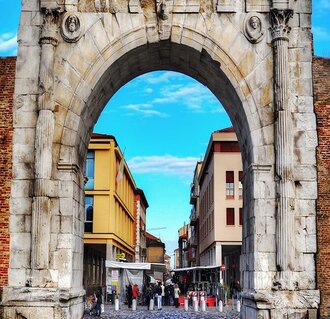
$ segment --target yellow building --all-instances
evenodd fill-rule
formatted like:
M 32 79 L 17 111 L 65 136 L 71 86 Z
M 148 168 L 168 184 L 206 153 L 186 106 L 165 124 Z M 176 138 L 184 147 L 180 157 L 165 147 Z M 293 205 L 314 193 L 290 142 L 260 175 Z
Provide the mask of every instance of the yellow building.
M 84 288 L 105 285 L 106 279 L 106 274 L 104 266 L 104 260 L 118 260 L 125 259 L 132 262 L 134 261 L 135 249 L 134 244 L 136 240 L 135 235 L 136 211 L 135 196 L 137 191 L 137 187 L 126 163 L 123 159 L 123 155 L 115 138 L 111 135 L 97 134 L 93 133 L 89 144 L 86 165 L 85 206 L 84 261 Z

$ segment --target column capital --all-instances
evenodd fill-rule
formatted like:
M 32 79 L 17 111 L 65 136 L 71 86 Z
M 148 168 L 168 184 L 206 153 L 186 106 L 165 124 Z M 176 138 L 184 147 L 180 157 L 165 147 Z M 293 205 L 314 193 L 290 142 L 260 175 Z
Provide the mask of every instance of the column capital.
M 54 46 L 54 47 L 57 46 L 58 42 L 58 22 L 60 13 L 60 9 L 59 7 L 53 8 L 48 8 L 44 7 L 46 8 L 42 8 L 42 13 L 43 11 L 44 18 L 40 40 L 40 44 L 42 45 L 46 44 L 50 44 Z
M 273 41 L 280 39 L 283 39 L 288 40 L 288 34 L 290 33 L 291 27 L 287 26 L 290 19 L 293 15 L 293 10 L 289 9 L 282 9 L 272 8 L 270 12 L 271 18 L 271 30 Z

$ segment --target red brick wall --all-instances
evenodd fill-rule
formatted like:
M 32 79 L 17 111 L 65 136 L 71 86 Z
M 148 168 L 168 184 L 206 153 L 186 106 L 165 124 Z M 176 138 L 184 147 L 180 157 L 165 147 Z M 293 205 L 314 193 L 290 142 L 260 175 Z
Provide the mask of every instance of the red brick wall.
M 0 191 L 0 271 L 0 288 L 8 284 L 9 249 L 9 204 L 12 173 L 12 147 L 13 125 L 13 102 L 14 84 L 16 61 L 16 57 L 11 57 L 9 58 L 0 58 Z
M 329 181 L 330 171 L 330 59 L 314 57 L 313 64 L 314 101 L 314 105 L 317 119 L 317 128 L 319 143 L 317 151 L 318 192 L 317 209 L 317 224 L 318 242 L 317 265 L 317 286 L 321 293 L 320 316 L 323 318 L 330 318 L 330 226 L 330 185 Z

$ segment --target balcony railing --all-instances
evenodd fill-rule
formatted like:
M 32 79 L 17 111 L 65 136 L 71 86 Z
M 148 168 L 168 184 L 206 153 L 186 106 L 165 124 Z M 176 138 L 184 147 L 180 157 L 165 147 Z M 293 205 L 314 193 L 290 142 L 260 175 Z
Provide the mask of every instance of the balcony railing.
M 190 225 L 195 225 L 197 221 L 198 217 L 197 218 L 197 213 L 194 207 L 191 209 L 190 220 Z

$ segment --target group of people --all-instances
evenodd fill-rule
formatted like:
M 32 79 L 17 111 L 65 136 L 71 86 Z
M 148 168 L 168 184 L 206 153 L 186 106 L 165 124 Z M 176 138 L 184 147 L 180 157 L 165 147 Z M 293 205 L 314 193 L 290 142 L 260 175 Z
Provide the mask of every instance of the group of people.
M 180 290 L 177 284 L 175 285 L 170 285 L 164 286 L 164 283 L 158 281 L 158 284 L 148 284 L 144 287 L 141 295 L 139 289 L 137 285 L 132 285 L 130 284 L 126 286 L 126 297 L 127 303 L 129 308 L 131 308 L 133 299 L 137 299 L 141 296 L 140 301 L 141 304 L 147 306 L 149 311 L 151 305 L 150 301 L 153 300 L 153 304 L 157 307 L 158 310 L 162 310 L 162 307 L 165 306 L 175 305 L 177 308 L 179 305 L 179 300 Z
M 232 298 L 239 300 L 240 300 L 241 296 L 241 291 L 242 289 L 239 281 L 238 280 L 236 281 L 232 281 L 230 285 L 230 291 Z
M 99 289 L 98 289 L 88 296 L 86 303 L 87 307 L 87 311 L 88 310 L 90 315 L 92 315 L 94 312 L 96 316 L 100 316 L 101 315 L 102 301 L 103 296 L 102 295 L 102 291 L 100 287 Z
M 126 296 L 128 307 L 131 308 L 132 306 L 132 299 L 137 300 L 137 299 L 140 295 L 140 293 L 139 288 L 137 284 L 135 284 L 132 286 L 130 282 L 126 287 Z

